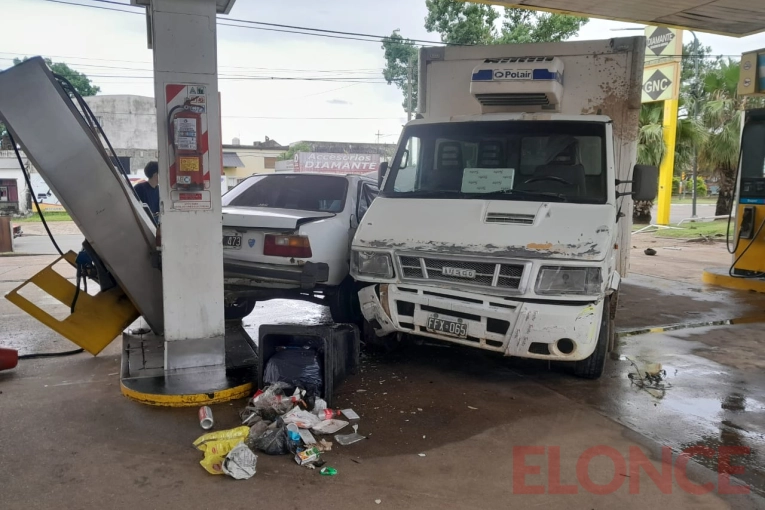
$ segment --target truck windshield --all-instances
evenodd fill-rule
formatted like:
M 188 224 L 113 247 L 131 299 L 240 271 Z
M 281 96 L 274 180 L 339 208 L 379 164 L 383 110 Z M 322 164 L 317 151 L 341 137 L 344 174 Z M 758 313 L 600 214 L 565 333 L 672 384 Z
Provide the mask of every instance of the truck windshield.
M 288 174 L 250 177 L 222 196 L 222 205 L 232 207 L 244 207 L 275 208 L 324 212 L 340 212 L 344 209 L 346 193 L 348 182 L 346 178 L 338 176 Z
M 386 180 L 385 195 L 390 197 L 479 199 L 489 196 L 493 199 L 544 201 L 550 200 L 585 203 L 607 203 L 607 178 L 605 128 L 603 123 L 589 122 L 535 121 L 480 121 L 416 125 L 408 127 Z

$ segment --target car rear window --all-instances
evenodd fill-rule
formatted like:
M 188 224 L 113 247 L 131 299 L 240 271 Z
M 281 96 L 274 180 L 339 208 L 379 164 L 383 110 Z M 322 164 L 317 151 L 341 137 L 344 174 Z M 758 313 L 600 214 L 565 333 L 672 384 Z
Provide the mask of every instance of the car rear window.
M 327 212 L 341 212 L 344 207 L 348 183 L 345 177 L 313 175 L 271 175 L 254 177 L 246 180 L 223 196 L 223 206 L 273 208 Z

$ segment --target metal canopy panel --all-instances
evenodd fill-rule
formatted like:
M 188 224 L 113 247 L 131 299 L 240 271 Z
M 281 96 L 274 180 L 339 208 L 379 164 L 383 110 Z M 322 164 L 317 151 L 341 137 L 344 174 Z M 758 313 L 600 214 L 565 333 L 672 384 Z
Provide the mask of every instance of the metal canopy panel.
M 223 168 L 244 168 L 245 165 L 240 158 L 236 152 L 227 152 L 223 151 Z
M 661 25 L 737 37 L 750 35 L 765 31 L 765 0 L 644 0 L 640 1 L 628 0 L 595 1 L 591 0 L 533 0 L 505 1 L 481 0 L 483 3 L 577 15 L 653 25 Z
M 105 150 L 39 56 L 0 73 L 0 116 L 35 167 L 77 225 L 119 285 L 155 332 L 162 332 L 164 327 L 161 271 L 151 266 L 151 255 L 156 242 L 155 231 L 125 178 L 114 169 Z
M 220 14 L 229 14 L 236 0 L 215 0 L 216 6 L 216 12 Z M 151 3 L 151 0 L 131 0 L 130 3 L 132 5 L 148 7 Z

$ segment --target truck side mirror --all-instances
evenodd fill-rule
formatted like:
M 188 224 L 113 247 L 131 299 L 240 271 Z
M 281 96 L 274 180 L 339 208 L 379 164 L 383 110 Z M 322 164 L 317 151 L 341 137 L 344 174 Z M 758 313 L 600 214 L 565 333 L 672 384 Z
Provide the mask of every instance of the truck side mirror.
M 381 162 L 378 167 L 378 187 L 381 188 L 382 186 L 383 181 L 388 169 L 388 162 Z
M 658 178 L 659 172 L 657 167 L 646 165 L 635 165 L 633 172 L 632 185 L 632 189 L 631 193 L 634 201 L 650 201 L 656 199 L 658 188 Z

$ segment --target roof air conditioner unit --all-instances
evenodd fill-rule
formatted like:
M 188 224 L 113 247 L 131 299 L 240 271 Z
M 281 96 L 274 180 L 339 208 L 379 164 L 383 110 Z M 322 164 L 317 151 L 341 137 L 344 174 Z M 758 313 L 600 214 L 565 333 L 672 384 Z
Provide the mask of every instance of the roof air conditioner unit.
M 497 59 L 487 59 L 473 70 L 471 82 L 471 92 L 482 106 L 483 113 L 502 112 L 514 112 L 559 111 L 563 93 L 563 63 L 558 57 L 512 57 Z

